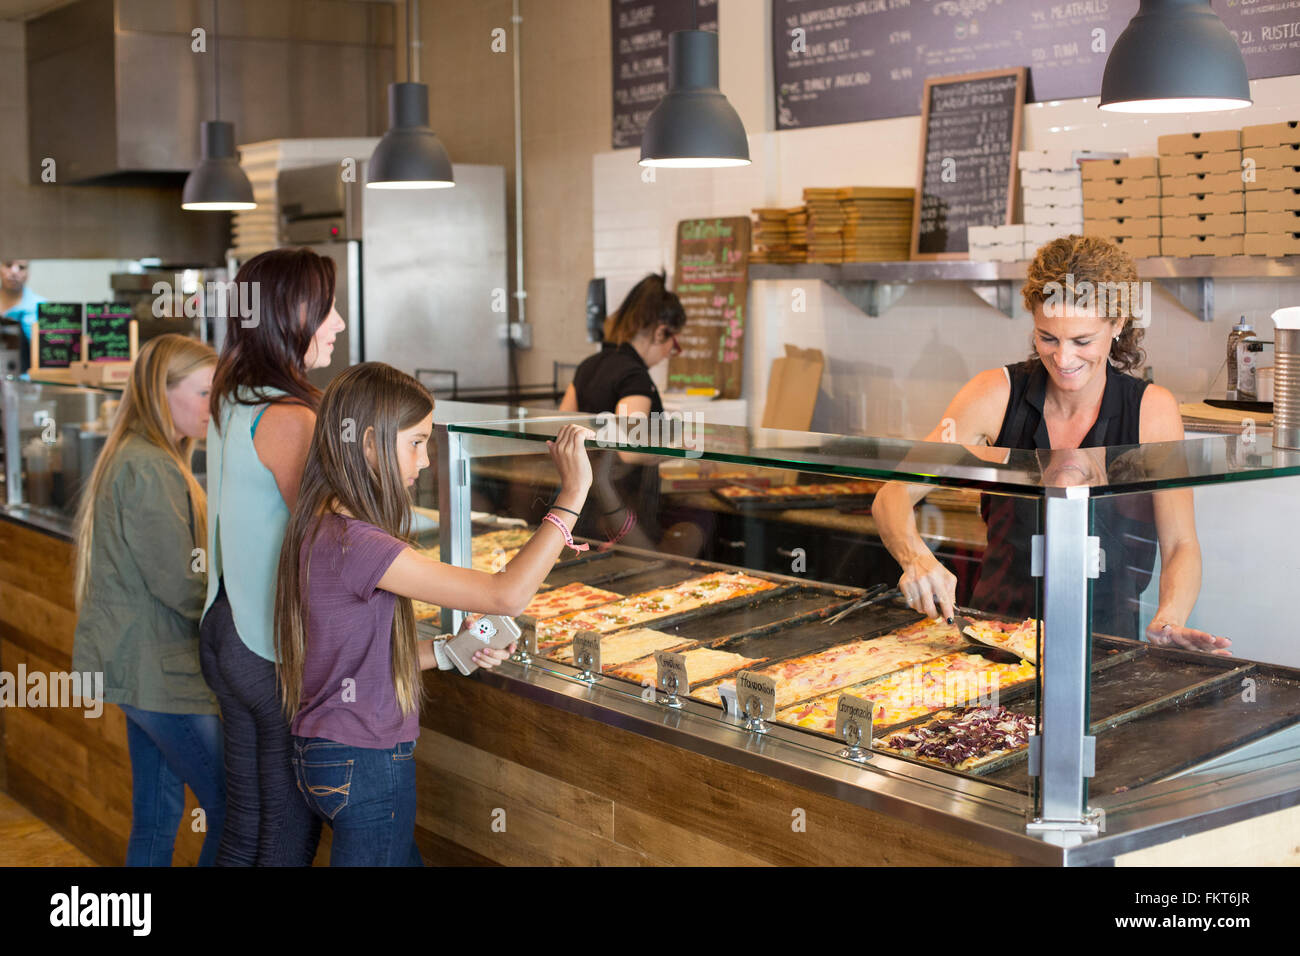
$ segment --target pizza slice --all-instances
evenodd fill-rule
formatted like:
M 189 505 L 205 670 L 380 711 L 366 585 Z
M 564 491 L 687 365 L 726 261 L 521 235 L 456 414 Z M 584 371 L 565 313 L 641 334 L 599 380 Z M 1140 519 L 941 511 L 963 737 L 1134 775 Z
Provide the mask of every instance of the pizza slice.
M 412 601 L 415 619 L 418 621 L 431 620 L 437 620 L 441 612 L 441 606 L 415 600 Z
M 634 628 L 602 637 L 601 644 L 602 670 L 607 670 L 654 654 L 655 650 L 670 650 L 694 643 L 677 636 L 646 628 Z M 571 663 L 573 659 L 573 644 L 561 645 L 548 655 L 553 659 L 565 663 Z
M 683 652 L 687 674 L 693 686 L 715 679 L 762 662 L 763 658 L 751 659 L 738 654 L 705 648 L 697 648 Z M 654 682 L 657 675 L 657 663 L 654 655 L 616 667 L 604 668 L 614 675 L 639 683 Z
M 575 582 L 555 589 L 537 594 L 529 603 L 523 613 L 536 619 L 544 619 L 571 612 L 582 610 L 621 599 L 623 595 L 577 582 Z
M 1031 618 L 1018 624 L 1007 622 L 984 620 L 972 621 L 963 633 L 981 643 L 1012 652 L 1024 660 L 1036 663 L 1037 657 L 1037 637 L 1038 621 Z
M 1028 738 L 1035 732 L 1035 720 L 1033 716 L 1012 712 L 1003 707 L 971 708 L 946 709 L 917 725 L 895 732 L 875 743 L 874 749 L 897 754 L 958 771 L 973 772 L 1006 754 L 1028 747 Z

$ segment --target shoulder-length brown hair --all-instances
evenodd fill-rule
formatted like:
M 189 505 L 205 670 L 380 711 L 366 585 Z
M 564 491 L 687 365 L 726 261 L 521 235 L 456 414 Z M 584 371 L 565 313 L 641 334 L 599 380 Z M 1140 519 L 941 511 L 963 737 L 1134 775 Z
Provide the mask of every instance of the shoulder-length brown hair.
M 215 374 L 210 399 L 211 421 L 220 430 L 220 409 L 223 401 L 254 405 L 280 401 L 296 403 L 315 409 L 320 399 L 320 391 L 307 380 L 306 357 L 311 341 L 333 307 L 336 273 L 334 261 L 307 249 L 275 249 L 255 256 L 241 267 L 235 279 L 237 293 L 230 297 L 235 302 L 254 302 L 252 317 L 228 316 L 226 337 Z M 270 396 L 266 390 L 274 388 L 286 393 L 285 397 Z M 240 397 L 240 386 L 252 390 L 250 397 Z
M 640 280 L 627 294 L 616 312 L 605 321 L 604 328 L 604 338 L 606 342 L 616 345 L 630 342 L 643 331 L 652 332 L 662 325 L 667 326 L 674 334 L 686 324 L 686 314 L 678 297 L 666 288 L 666 276 L 662 273 L 653 273 Z
M 1073 235 L 1053 239 L 1039 248 L 1029 267 L 1022 294 L 1026 309 L 1031 312 L 1057 294 L 1074 295 L 1075 287 L 1085 282 L 1094 290 L 1106 283 L 1110 289 L 1119 286 L 1137 290 L 1138 274 L 1132 257 L 1110 240 L 1101 237 Z M 1110 299 L 1107 305 L 1119 305 L 1112 320 L 1123 324 L 1118 339 L 1112 340 L 1109 358 L 1111 364 L 1121 371 L 1130 372 L 1142 365 L 1146 357 L 1142 348 L 1143 330 L 1134 324 L 1132 295 L 1121 295 Z M 1035 348 L 1029 357 L 1031 361 L 1039 361 Z
M 383 363 L 371 362 L 350 367 L 332 381 L 322 397 L 295 509 L 286 530 L 279 559 L 275 608 L 275 636 L 277 667 L 285 712 L 291 719 L 301 705 L 302 679 L 310 616 L 307 598 L 312 544 L 322 529 L 320 518 L 342 511 L 404 541 L 410 538 L 410 498 L 402 478 L 396 448 L 398 431 L 413 427 L 432 412 L 435 403 L 427 390 L 414 378 Z M 395 696 L 404 715 L 419 707 L 422 695 L 413 607 L 410 598 L 397 596 L 393 621 L 391 659 Z M 366 442 L 374 442 L 376 466 L 372 467 L 365 457 Z

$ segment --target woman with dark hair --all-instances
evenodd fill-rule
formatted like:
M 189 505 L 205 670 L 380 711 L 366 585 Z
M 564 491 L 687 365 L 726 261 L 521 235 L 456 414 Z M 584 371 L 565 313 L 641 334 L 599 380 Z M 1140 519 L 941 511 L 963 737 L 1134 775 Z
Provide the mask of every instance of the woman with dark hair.
M 1177 402 L 1171 393 L 1132 374 L 1145 360 L 1134 312 L 1137 272 L 1131 257 L 1107 239 L 1074 235 L 1053 240 L 1038 249 L 1021 292 L 1033 319 L 1032 353 L 1027 361 L 981 372 L 958 391 L 941 422 L 924 440 L 1013 449 L 1106 449 L 1105 463 L 1113 461 L 1119 446 L 1183 440 L 1183 428 Z M 1107 566 L 1093 587 L 1092 613 L 1094 631 L 1130 638 L 1142 636 L 1139 599 L 1150 580 L 1158 547 L 1162 563 L 1157 610 L 1144 631 L 1150 642 L 1226 654 L 1231 641 L 1185 626 L 1200 593 L 1201 561 L 1190 488 L 1097 503 L 1093 516 Z M 989 534 L 971 604 L 983 610 L 1023 619 L 1034 614 L 1036 590 L 1031 575 L 1031 539 L 1038 531 L 1038 507 L 1033 499 L 984 495 L 981 506 Z M 956 577 L 931 553 L 918 532 L 913 508 L 933 487 L 891 481 L 876 495 L 872 511 L 884 543 L 903 569 L 899 585 L 909 606 L 929 616 L 954 616 Z M 1086 480 L 1075 459 L 1064 465 Z
M 227 788 L 227 815 L 217 865 L 310 865 L 319 836 L 319 825 L 298 794 L 290 758 L 291 743 L 276 678 L 274 615 L 276 573 L 284 532 L 296 501 L 321 393 L 307 380 L 308 371 L 329 365 L 335 339 L 345 326 L 334 307 L 335 263 L 307 249 L 277 249 L 254 257 L 238 271 L 236 301 L 253 302 L 252 316 L 229 319 L 227 336 L 213 380 L 207 443 L 208 503 L 208 592 L 200 633 L 202 673 L 219 700 L 224 727 Z
M 664 274 L 647 275 L 631 289 L 615 313 L 605 321 L 603 349 L 580 363 L 561 403 L 559 410 L 597 415 L 607 412 L 620 418 L 663 414 L 662 400 L 648 370 L 681 350 L 676 336 L 686 324 L 686 314 L 677 296 L 666 288 Z M 582 519 L 576 529 L 579 535 L 617 540 L 639 547 L 654 548 L 659 536 L 659 499 L 658 460 L 623 452 L 595 456 L 593 493 L 601 520 Z M 671 545 L 675 552 L 694 551 L 699 542 L 693 541 Z

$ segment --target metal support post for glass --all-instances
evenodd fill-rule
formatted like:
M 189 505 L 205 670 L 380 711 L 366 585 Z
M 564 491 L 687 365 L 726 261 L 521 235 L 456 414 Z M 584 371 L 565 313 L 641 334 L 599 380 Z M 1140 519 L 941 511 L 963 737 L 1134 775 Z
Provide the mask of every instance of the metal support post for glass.
M 1095 761 L 1095 738 L 1088 736 L 1087 685 L 1089 670 L 1089 579 L 1097 576 L 1097 539 L 1089 535 L 1090 500 L 1086 486 L 1045 489 L 1045 536 L 1035 536 L 1032 574 L 1043 577 L 1043 645 L 1040 658 L 1042 673 L 1041 725 L 1036 739 L 1031 739 L 1030 772 L 1040 776 L 1040 815 L 1027 825 L 1027 830 L 1060 845 L 1078 844 L 1084 835 L 1095 835 L 1099 829 L 1087 812 L 1087 778 L 1093 776 Z
M 7 502 L 10 506 L 23 503 L 23 491 L 19 411 L 20 400 L 19 385 L 16 379 L 8 378 L 3 381 L 3 403 L 0 409 L 3 423 Z
M 440 535 L 440 555 L 443 562 L 466 568 L 471 567 L 471 509 L 469 479 L 470 473 L 470 459 L 464 444 L 468 436 L 450 432 L 445 428 L 438 428 L 439 453 L 446 465 L 438 470 Z M 456 634 L 467 613 L 458 609 L 443 609 L 443 624 L 448 633 Z

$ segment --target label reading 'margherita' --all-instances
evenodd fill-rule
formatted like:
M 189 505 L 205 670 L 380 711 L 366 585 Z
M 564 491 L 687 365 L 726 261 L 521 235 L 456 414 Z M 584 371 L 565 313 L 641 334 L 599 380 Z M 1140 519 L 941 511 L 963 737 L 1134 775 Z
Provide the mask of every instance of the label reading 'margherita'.
M 573 642 L 573 660 L 580 668 L 595 673 L 599 673 L 601 669 L 600 652 L 601 635 L 597 632 L 582 629 L 575 634 Z
M 741 717 L 771 719 L 775 711 L 776 688 L 774 679 L 769 676 L 761 675 L 756 672 L 742 670 L 737 675 L 736 684 L 738 711 Z

